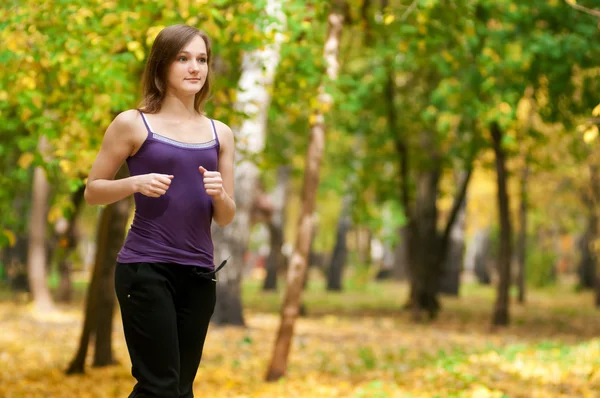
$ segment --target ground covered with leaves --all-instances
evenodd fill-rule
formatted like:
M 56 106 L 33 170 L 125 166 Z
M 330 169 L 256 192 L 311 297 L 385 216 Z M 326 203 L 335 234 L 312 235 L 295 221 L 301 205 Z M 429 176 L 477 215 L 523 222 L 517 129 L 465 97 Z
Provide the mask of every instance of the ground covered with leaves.
M 325 293 L 320 283 L 313 283 L 305 296 L 307 316 L 298 321 L 287 377 L 275 383 L 263 382 L 279 319 L 277 314 L 280 293 L 261 293 L 257 283 L 249 282 L 244 287 L 247 328 L 211 327 L 195 387 L 197 397 L 350 397 L 354 398 L 417 397 L 600 397 L 600 315 L 594 307 L 592 293 L 576 293 L 569 286 L 530 292 L 526 306 L 513 305 L 511 327 L 493 330 L 489 325 L 494 293 L 491 288 L 464 285 L 460 298 L 443 298 L 443 311 L 436 321 L 416 325 L 401 308 L 406 294 L 406 287 L 398 284 L 368 284 L 344 293 Z M 115 355 L 120 364 L 102 369 L 88 368 L 84 376 L 65 376 L 64 370 L 76 351 L 82 322 L 82 303 L 62 308 L 55 314 L 35 314 L 28 305 L 6 300 L 0 302 L 0 398 L 87 397 L 93 398 L 126 397 L 134 382 L 129 372 L 130 366 L 118 316 L 115 320 L 114 343 Z

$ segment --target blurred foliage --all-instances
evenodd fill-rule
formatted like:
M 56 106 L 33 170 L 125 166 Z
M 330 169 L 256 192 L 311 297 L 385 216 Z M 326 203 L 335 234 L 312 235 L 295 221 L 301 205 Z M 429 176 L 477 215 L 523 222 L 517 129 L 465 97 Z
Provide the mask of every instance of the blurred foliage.
M 526 261 L 526 275 L 527 283 L 535 287 L 543 287 L 551 285 L 556 282 L 558 259 L 557 254 L 551 250 L 538 247 L 534 245 L 530 245 L 528 249 Z

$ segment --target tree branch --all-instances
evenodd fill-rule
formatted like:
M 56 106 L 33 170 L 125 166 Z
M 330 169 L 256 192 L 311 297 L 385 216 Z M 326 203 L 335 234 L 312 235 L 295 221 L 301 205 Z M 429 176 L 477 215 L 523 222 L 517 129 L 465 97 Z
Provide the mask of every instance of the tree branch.
M 578 4 L 574 1 L 565 0 L 566 3 L 573 8 L 588 14 L 596 17 L 600 19 L 600 10 L 592 9 L 582 6 Z
M 467 169 L 455 198 L 447 223 L 442 236 L 440 251 L 440 255 L 444 256 L 447 248 L 451 231 L 454 223 L 458 215 L 460 209 L 465 198 L 468 186 L 473 170 L 472 164 L 470 164 Z
M 400 21 L 404 21 L 409 15 L 417 6 L 418 2 L 418 0 L 414 0 L 412 3 L 403 14 L 400 18 Z

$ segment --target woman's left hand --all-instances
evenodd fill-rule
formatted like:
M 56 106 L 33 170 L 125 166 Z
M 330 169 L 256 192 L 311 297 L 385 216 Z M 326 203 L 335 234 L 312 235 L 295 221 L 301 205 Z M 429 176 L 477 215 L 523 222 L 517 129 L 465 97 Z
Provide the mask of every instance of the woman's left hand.
M 223 182 L 222 177 L 220 172 L 216 171 L 209 171 L 200 165 L 199 170 L 203 177 L 203 180 L 206 193 L 214 199 L 220 200 L 224 199 L 226 194 L 223 186 Z

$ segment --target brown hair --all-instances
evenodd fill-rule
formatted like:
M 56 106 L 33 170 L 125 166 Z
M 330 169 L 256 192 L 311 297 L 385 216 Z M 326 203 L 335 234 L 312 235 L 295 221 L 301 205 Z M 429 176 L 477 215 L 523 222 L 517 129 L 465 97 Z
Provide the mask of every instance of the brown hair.
M 142 81 L 142 100 L 140 106 L 140 110 L 147 113 L 155 113 L 159 111 L 166 93 L 167 83 L 167 71 L 179 52 L 196 36 L 200 36 L 204 41 L 206 46 L 208 70 L 207 78 L 202 88 L 195 96 L 194 105 L 197 111 L 201 113 L 208 99 L 210 92 L 210 82 L 212 77 L 211 70 L 211 48 L 210 41 L 206 33 L 188 25 L 179 24 L 166 27 L 158 34 L 152 46 L 145 68 Z

